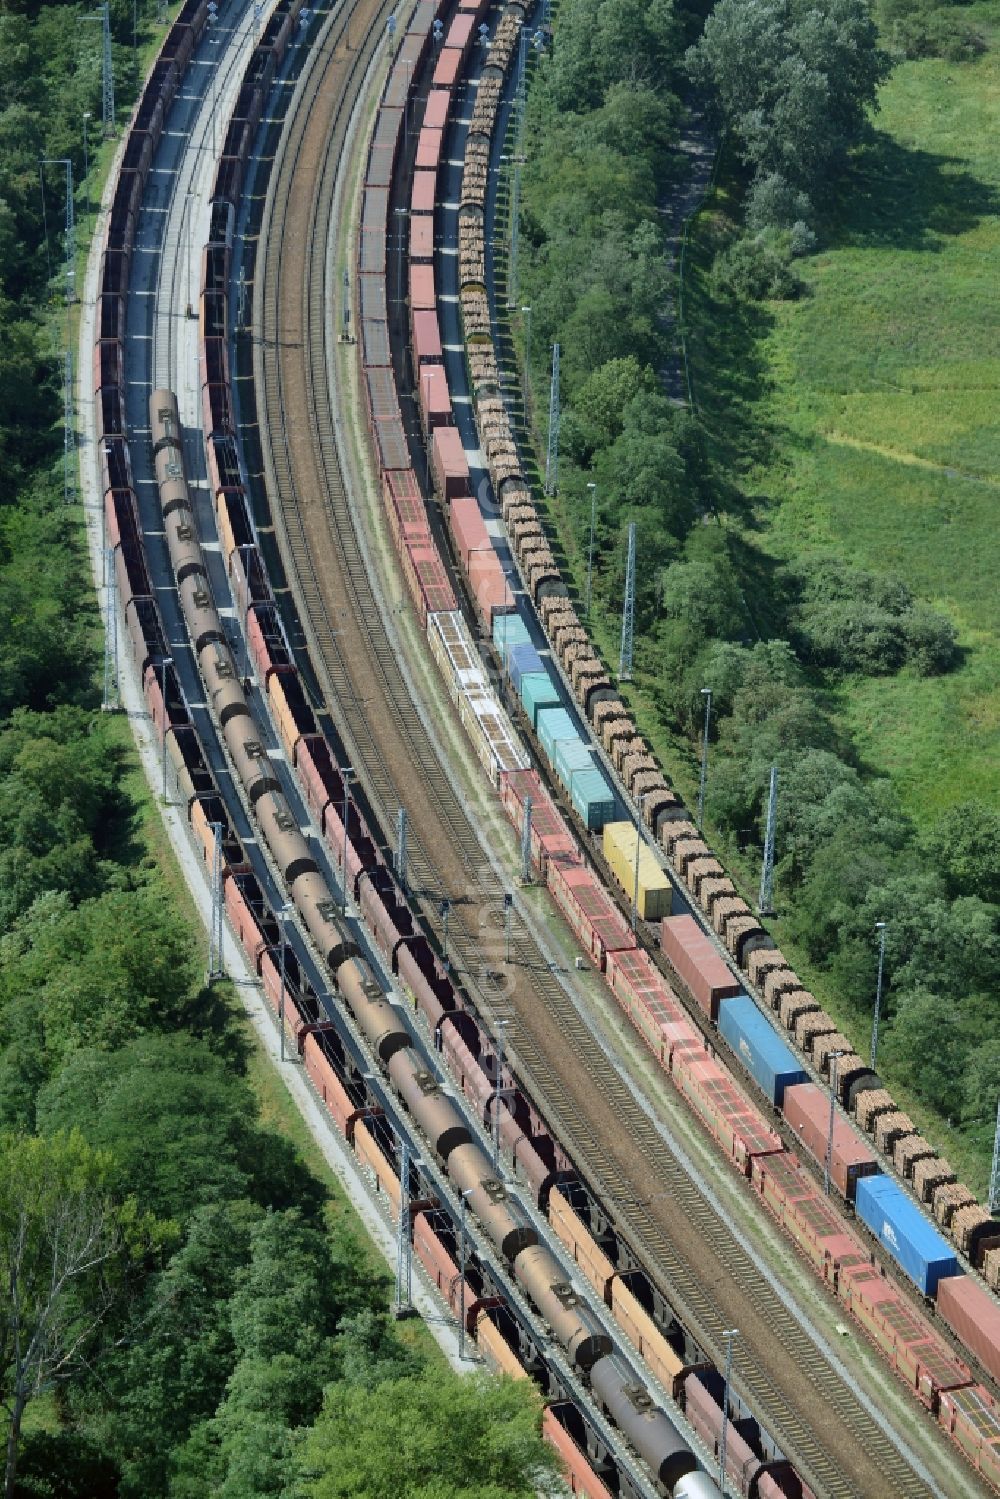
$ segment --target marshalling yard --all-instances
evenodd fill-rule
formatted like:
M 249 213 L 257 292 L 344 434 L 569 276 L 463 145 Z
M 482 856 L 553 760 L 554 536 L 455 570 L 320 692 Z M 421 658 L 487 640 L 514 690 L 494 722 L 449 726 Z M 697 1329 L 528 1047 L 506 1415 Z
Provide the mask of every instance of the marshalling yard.
M 521 386 L 506 336 L 510 169 L 530 52 L 552 43 L 538 8 L 473 1 L 218 8 L 190 0 L 169 30 L 122 143 L 90 261 L 80 363 L 89 535 L 119 689 L 212 937 L 211 969 L 230 972 L 392 1262 L 399 1310 L 417 1305 L 460 1368 L 493 1367 L 537 1382 L 571 1488 L 582 1495 L 960 1496 L 1000 1489 L 1000 1233 L 801 983 L 663 775 L 580 619 L 540 512 Z

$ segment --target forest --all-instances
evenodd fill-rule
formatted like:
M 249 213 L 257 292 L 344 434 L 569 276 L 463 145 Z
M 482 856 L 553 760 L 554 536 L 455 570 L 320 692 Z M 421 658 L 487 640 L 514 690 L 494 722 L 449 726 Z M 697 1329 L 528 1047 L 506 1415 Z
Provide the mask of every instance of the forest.
M 161 837 L 124 718 L 100 712 L 101 641 L 79 505 L 64 505 L 61 370 L 63 340 L 63 167 L 39 169 L 39 156 L 73 161 L 81 270 L 111 149 L 100 142 L 100 28 L 87 24 L 87 7 L 3 1 L 0 5 L 0 579 L 0 1127 L 0 1408 L 4 1413 L 5 1499 L 76 1499 L 379 1495 L 490 1499 L 538 1493 L 554 1470 L 554 1453 L 541 1439 L 539 1401 L 528 1384 L 451 1373 L 427 1336 L 404 1335 L 388 1315 L 389 1277 L 343 1200 L 305 1161 L 270 1102 L 264 1119 L 250 1033 L 229 985 L 204 985 L 204 945 Z M 150 6 L 113 5 L 115 84 L 121 120 L 161 34 Z
M 624 695 L 690 799 L 710 687 L 707 832 L 756 904 L 770 771 L 777 766 L 776 885 L 779 942 L 865 1056 L 869 1048 L 878 951 L 876 922 L 887 922 L 880 1071 L 962 1155 L 960 1164 L 983 1190 L 1000 1085 L 1000 1023 L 995 996 L 1000 964 L 1000 814 L 968 794 L 919 819 L 836 707 L 854 683 L 947 679 L 964 661 L 954 621 L 889 567 L 807 552 L 777 558 L 762 546 L 752 484 L 767 438 L 748 394 L 766 308 L 804 296 L 804 270 L 839 233 L 853 171 L 874 155 L 880 93 L 898 63 L 934 53 L 959 67 L 986 43 L 958 6 L 893 0 L 875 17 L 865 0 L 836 0 L 819 12 L 802 0 L 721 0 L 706 17 L 678 6 L 620 7 L 593 0 L 561 0 L 552 48 L 533 65 L 525 133 L 520 300 L 530 307 L 531 408 L 544 454 L 551 345 L 561 344 L 560 484 L 548 511 L 591 627 L 613 669 L 617 663 L 627 524 L 637 526 L 635 684 Z M 699 248 L 697 294 L 678 309 L 677 267 L 666 258 L 671 209 L 688 164 L 678 142 L 692 106 L 703 138 L 713 141 L 712 211 Z M 712 409 L 670 395 L 697 321 L 701 379 L 712 394 Z M 592 602 L 587 598 L 594 499 Z

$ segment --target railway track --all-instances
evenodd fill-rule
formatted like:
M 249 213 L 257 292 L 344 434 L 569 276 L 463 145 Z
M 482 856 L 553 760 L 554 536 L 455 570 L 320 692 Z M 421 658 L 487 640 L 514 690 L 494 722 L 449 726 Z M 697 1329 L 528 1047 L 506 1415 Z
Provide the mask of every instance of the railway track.
M 384 827 L 404 801 L 409 815 L 409 870 L 431 924 L 439 929 L 438 897 L 469 891 L 450 925 L 450 948 L 467 973 L 477 970 L 477 943 L 496 921 L 504 892 L 423 724 L 369 577 L 339 458 L 329 366 L 329 338 L 336 274 L 326 243 L 340 164 L 353 110 L 392 9 L 387 0 L 360 0 L 352 12 L 331 18 L 306 67 L 269 192 L 254 292 L 255 376 L 265 474 L 283 560 L 326 699 Z M 835 1496 L 917 1496 L 931 1492 L 742 1247 L 732 1230 L 704 1199 L 617 1072 L 602 1056 L 575 1005 L 527 929 L 518 927 L 512 947 L 517 980 L 506 1003 L 516 1020 L 518 1066 L 564 1142 L 609 1204 L 627 1198 L 621 1229 L 699 1341 L 719 1359 L 724 1327 L 739 1325 L 736 1368 L 738 1386 L 819 1493 Z M 364 42 L 349 51 L 347 28 Z

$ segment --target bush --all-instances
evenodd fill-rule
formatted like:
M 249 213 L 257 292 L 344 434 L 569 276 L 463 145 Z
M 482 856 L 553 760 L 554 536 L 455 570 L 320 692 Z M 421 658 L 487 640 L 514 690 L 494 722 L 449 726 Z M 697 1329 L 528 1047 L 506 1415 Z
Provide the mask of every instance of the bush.
M 767 230 L 742 237 L 716 256 L 712 271 L 715 293 L 727 293 L 739 299 L 753 301 L 794 299 L 802 290 L 802 283 L 791 267 L 792 254 L 790 236 Z
M 799 221 L 808 221 L 812 214 L 812 205 L 807 194 L 791 184 L 780 173 L 772 172 L 758 178 L 752 185 L 747 199 L 746 216 L 747 227 L 756 233 L 770 228 L 789 229 Z
M 949 619 L 924 604 L 915 602 L 909 588 L 899 579 L 869 573 L 838 562 L 822 562 L 808 568 L 800 582 L 802 599 L 792 616 L 801 651 L 820 665 L 877 675 L 890 674 L 910 663 L 920 675 L 939 674 L 952 668 L 957 658 L 956 633 Z

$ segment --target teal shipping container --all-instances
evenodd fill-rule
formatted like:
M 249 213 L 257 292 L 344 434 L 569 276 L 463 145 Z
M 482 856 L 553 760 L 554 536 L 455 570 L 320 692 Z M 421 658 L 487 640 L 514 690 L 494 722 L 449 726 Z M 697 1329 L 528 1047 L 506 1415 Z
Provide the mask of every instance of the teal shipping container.
M 595 767 L 593 758 L 587 745 L 579 738 L 575 740 L 562 740 L 556 745 L 555 768 L 557 777 L 569 791 L 572 786 L 573 779 L 578 773 Z
M 539 714 L 541 710 L 557 707 L 560 701 L 558 689 L 546 671 L 523 674 L 520 681 L 520 700 L 533 728 L 537 730 Z
M 527 626 L 521 616 L 515 613 L 495 615 L 493 626 L 493 642 L 505 667 L 507 663 L 507 654 L 513 647 L 530 642 L 530 634 Z
M 548 708 L 539 711 L 537 715 L 537 732 L 544 752 L 550 764 L 554 764 L 556 742 L 563 739 L 572 739 L 579 740 L 579 732 L 570 714 L 564 708 Z
M 609 821 L 613 821 L 617 815 L 614 795 L 603 774 L 595 769 L 581 771 L 573 776 L 571 799 L 575 810 L 589 830 L 598 831 Z

